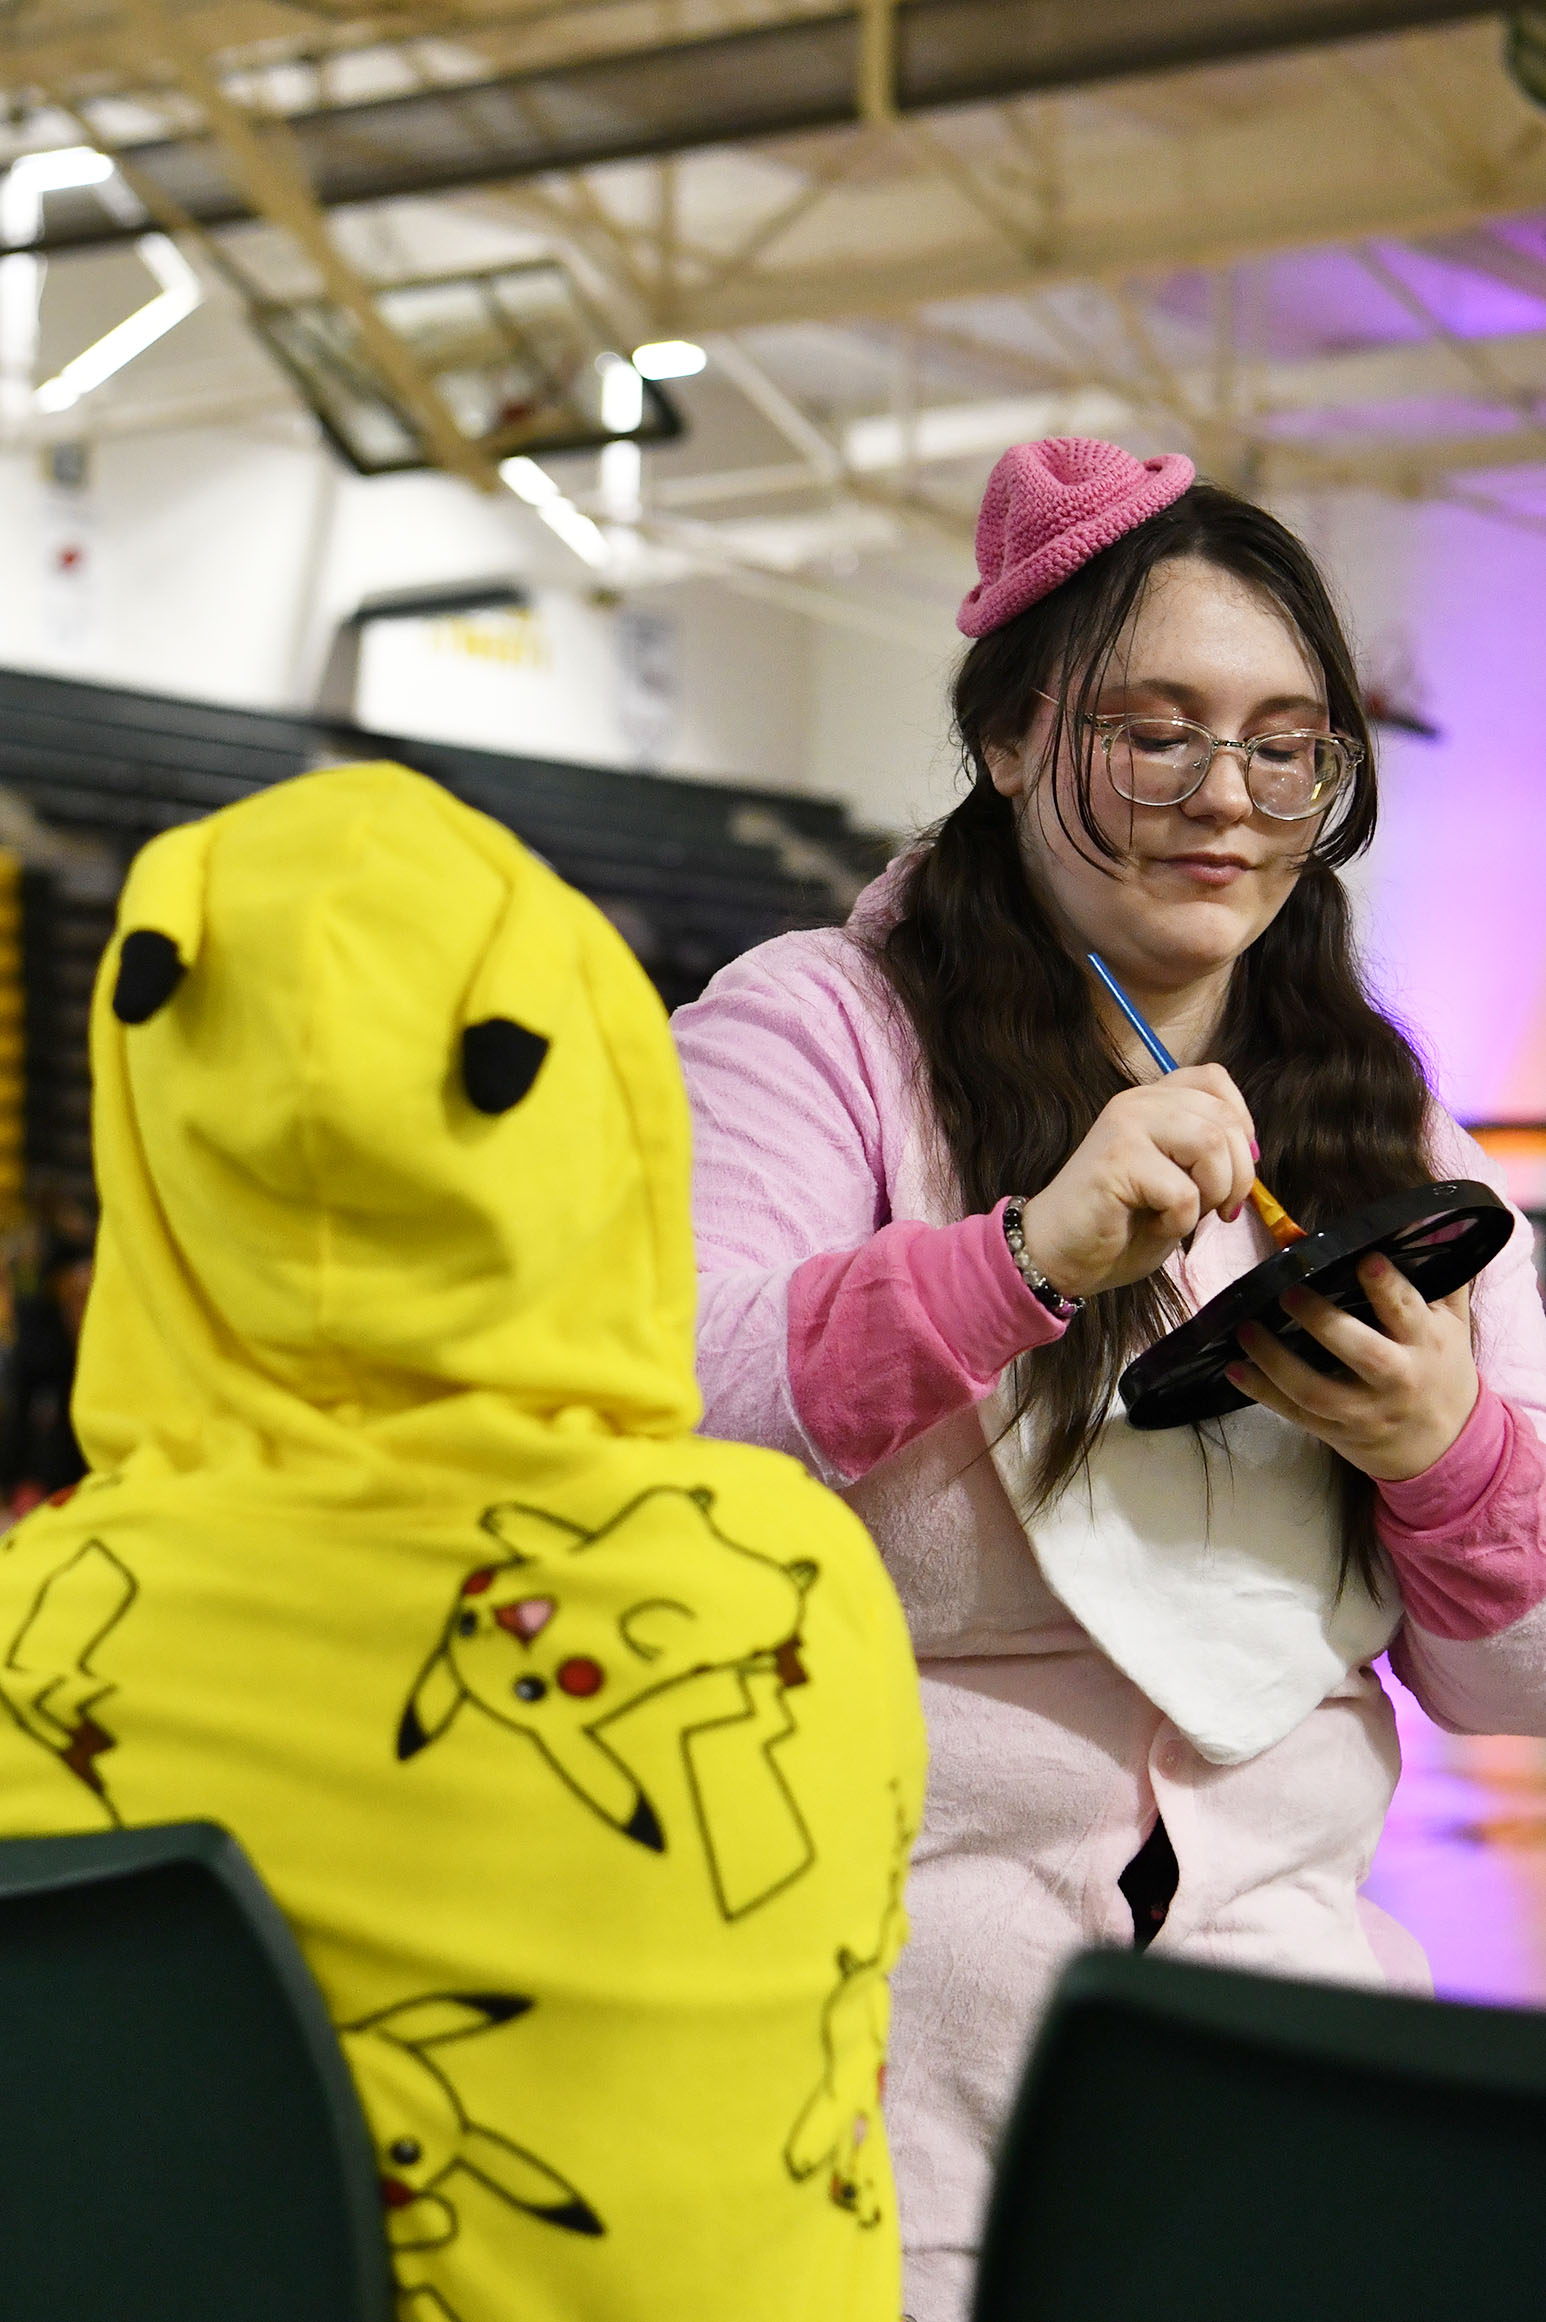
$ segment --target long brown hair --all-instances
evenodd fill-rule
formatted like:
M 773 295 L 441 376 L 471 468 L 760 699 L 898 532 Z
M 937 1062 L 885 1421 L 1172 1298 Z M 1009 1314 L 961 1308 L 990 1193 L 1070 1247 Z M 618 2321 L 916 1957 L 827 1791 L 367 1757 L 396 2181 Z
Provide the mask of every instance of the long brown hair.
M 1348 903 L 1336 871 L 1370 843 L 1377 813 L 1373 751 L 1350 650 L 1325 584 L 1304 545 L 1265 511 L 1217 487 L 1199 483 L 1012 621 L 973 644 L 957 673 L 953 712 L 970 793 L 931 833 L 906 874 L 899 917 L 873 940 L 874 957 L 916 1033 L 922 1070 L 966 1212 L 990 1209 L 1004 1194 L 1034 1195 L 1058 1172 L 1108 1101 L 1133 1080 L 1099 1019 L 1088 972 L 1073 959 L 1022 864 L 1012 804 L 992 786 L 986 750 L 1022 745 L 1040 692 L 1060 702 L 1049 750 L 1073 765 L 1074 839 L 1107 859 L 1120 855 L 1091 807 L 1092 710 L 1113 653 L 1158 566 L 1181 555 L 1201 559 L 1263 593 L 1282 610 L 1324 673 L 1331 725 L 1364 746 L 1358 773 L 1321 828 L 1285 905 L 1235 964 L 1215 1050 L 1252 1109 L 1264 1178 L 1308 1226 L 1430 1177 L 1423 1136 L 1429 1098 L 1423 1066 L 1406 1037 L 1367 998 L 1352 945 Z M 1124 1363 L 1182 1316 L 1180 1294 L 1162 1272 L 1090 1299 L 1059 1343 L 1019 1366 L 1020 1410 L 1034 1414 L 1040 1448 L 1031 1480 L 1037 1501 L 1049 1499 L 1087 1458 Z M 1345 1567 L 1374 1580 L 1373 1485 L 1340 1461 Z

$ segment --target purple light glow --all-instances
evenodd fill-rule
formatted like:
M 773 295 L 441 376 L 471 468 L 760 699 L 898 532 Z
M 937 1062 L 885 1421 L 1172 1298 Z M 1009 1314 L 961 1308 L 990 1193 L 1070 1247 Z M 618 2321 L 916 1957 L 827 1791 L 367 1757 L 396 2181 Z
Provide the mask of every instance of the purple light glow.
M 1427 335 L 1425 328 L 1346 251 L 1333 249 L 1291 254 L 1261 262 L 1249 269 L 1255 288 L 1249 303 L 1249 329 L 1254 342 L 1272 359 L 1288 361 L 1365 347 L 1418 342 Z M 1188 270 L 1168 278 L 1157 303 L 1167 313 L 1210 337 L 1214 328 L 1214 277 Z
M 1546 2001 L 1546 1749 L 1538 1742 L 1447 1736 L 1430 1724 L 1410 1694 L 1381 1670 L 1396 1713 L 1403 1760 L 1402 1779 L 1364 1892 L 1420 1941 L 1429 1959 L 1438 1996 L 1501 2004 L 1540 2005 Z
M 1253 348 L 1269 359 L 1290 362 L 1327 354 L 1419 343 L 1432 337 L 1430 324 L 1351 252 L 1325 248 L 1263 260 L 1243 269 L 1237 316 Z M 1466 340 L 1546 331 L 1546 221 L 1532 216 L 1452 238 L 1451 247 L 1377 244 L 1377 257 L 1442 328 Z M 1217 327 L 1217 278 L 1205 272 L 1185 269 L 1167 278 L 1156 300 L 1162 314 L 1197 338 L 1196 355 L 1203 355 Z
M 1445 329 L 1466 339 L 1546 330 L 1546 290 L 1537 296 L 1459 261 L 1405 244 L 1380 244 L 1377 251 L 1384 264 L 1406 284 Z
M 1382 820 L 1375 850 L 1353 883 L 1364 892 L 1366 946 L 1376 987 L 1434 1058 L 1444 1100 L 1463 1118 L 1546 1118 L 1546 659 L 1538 644 L 1546 618 L 1546 540 L 1440 503 L 1409 510 L 1386 534 L 1391 567 L 1382 586 L 1377 556 L 1363 577 L 1368 588 L 1403 587 L 1416 671 L 1441 739 L 1433 744 L 1391 734 L 1382 745 Z

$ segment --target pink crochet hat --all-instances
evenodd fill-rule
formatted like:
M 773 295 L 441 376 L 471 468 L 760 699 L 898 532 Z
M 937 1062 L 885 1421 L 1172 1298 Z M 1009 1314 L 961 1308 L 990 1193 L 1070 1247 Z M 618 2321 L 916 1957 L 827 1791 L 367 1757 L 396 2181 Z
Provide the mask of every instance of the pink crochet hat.
M 1055 588 L 1099 552 L 1178 499 L 1194 480 L 1194 464 L 1181 454 L 1165 454 L 1141 461 L 1116 446 L 1096 439 L 1061 437 L 1012 446 L 996 463 L 985 492 L 976 530 L 976 554 L 980 577 L 959 608 L 956 625 L 965 635 L 977 639 L 1000 627 Z

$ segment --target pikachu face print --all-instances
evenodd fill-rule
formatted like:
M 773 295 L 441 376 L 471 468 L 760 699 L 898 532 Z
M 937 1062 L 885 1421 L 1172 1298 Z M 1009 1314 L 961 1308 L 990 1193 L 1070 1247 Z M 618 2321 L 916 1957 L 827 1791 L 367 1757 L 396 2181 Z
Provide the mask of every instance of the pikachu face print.
M 796 1729 L 784 1696 L 807 1681 L 799 1647 L 805 1601 L 818 1573 L 808 1560 L 785 1564 L 727 1539 L 712 1521 L 713 1493 L 664 1486 L 641 1495 L 593 1533 L 516 1502 L 488 1509 L 481 1525 L 508 1553 L 469 1571 L 405 1708 L 396 1742 L 400 1760 L 413 1759 L 469 1708 L 534 1744 L 577 1802 L 630 1841 L 659 1854 L 671 1843 L 659 1812 L 626 1759 L 624 1720 L 645 1702 L 679 1688 L 689 1791 L 722 1914 L 735 1919 L 801 1874 L 814 1858 L 809 1832 L 772 1752 Z

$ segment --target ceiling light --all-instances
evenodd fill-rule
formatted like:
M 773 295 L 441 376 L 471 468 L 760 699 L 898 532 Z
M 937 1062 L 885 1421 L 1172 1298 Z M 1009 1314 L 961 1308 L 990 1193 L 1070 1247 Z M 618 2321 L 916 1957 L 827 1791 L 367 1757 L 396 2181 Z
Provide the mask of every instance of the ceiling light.
M 498 464 L 501 478 L 573 552 L 591 565 L 604 566 L 609 560 L 609 547 L 599 527 L 564 495 L 555 481 L 538 463 L 523 455 L 516 455 Z
M 695 375 L 705 368 L 707 361 L 706 351 L 695 343 L 680 338 L 643 344 L 633 351 L 633 366 L 643 378 L 653 380 L 680 378 Z
M 615 354 L 605 353 L 597 358 L 596 366 L 601 378 L 600 408 L 602 423 L 613 436 L 633 436 L 641 426 L 644 414 L 644 384 L 642 376 L 632 363 Z
M 104 184 L 116 174 L 112 158 L 84 145 L 23 154 L 12 163 L 0 184 L 0 238 L 13 249 L 34 242 L 42 231 L 43 197 L 49 193 Z
M 560 488 L 551 476 L 535 461 L 522 454 L 501 461 L 499 468 L 501 479 L 518 497 L 531 506 L 538 509 L 561 497 Z
M 22 154 L 12 163 L 10 175 L 22 177 L 40 192 L 49 192 L 102 183 L 114 173 L 115 163 L 111 157 L 85 145 Z
M 585 515 L 561 495 L 537 508 L 538 516 L 574 553 L 593 566 L 604 566 L 610 562 L 610 551 L 605 536 L 592 519 Z
M 618 439 L 605 446 L 600 454 L 598 482 L 599 495 L 605 515 L 617 522 L 624 523 L 636 522 L 642 511 L 642 452 L 636 440 Z
M 136 252 L 162 287 L 160 294 L 131 314 L 36 389 L 34 401 L 41 412 L 56 413 L 67 410 L 138 356 L 199 306 L 203 295 L 197 275 L 166 235 L 154 234 L 141 237 Z

